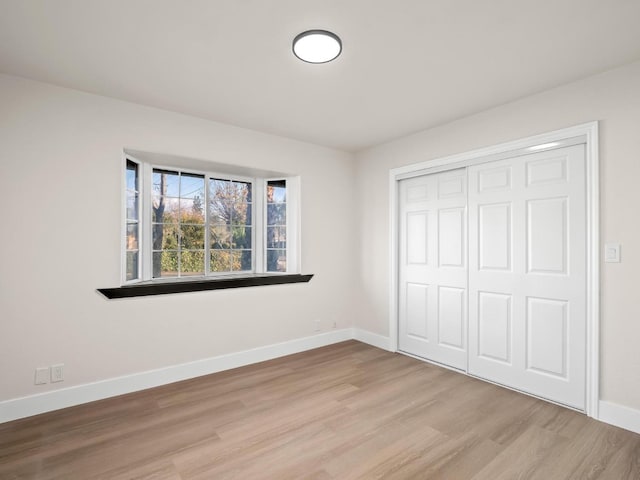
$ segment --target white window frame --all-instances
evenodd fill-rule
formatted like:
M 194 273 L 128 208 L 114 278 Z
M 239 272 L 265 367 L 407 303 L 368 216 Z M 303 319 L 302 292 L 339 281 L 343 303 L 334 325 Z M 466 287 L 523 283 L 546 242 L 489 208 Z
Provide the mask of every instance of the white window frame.
M 202 279 L 212 280 L 233 277 L 249 277 L 257 275 L 283 275 L 300 273 L 300 181 L 299 177 L 288 174 L 261 176 L 245 175 L 242 167 L 237 167 L 238 173 L 221 173 L 214 168 L 205 170 L 187 168 L 170 164 L 145 161 L 130 153 L 123 154 L 123 172 L 122 177 L 123 187 L 120 193 L 122 200 L 121 263 L 121 285 L 149 283 L 179 282 Z M 236 272 L 210 272 L 210 249 L 209 228 L 205 228 L 205 275 L 191 276 L 153 278 L 152 273 L 153 246 L 152 241 L 152 195 L 153 189 L 152 180 L 154 168 L 190 174 L 205 175 L 205 196 L 204 200 L 207 222 L 209 217 L 209 180 L 215 178 L 226 180 L 251 183 L 253 208 L 252 229 L 252 270 Z M 285 180 L 287 187 L 286 216 L 286 272 L 267 272 L 266 219 L 266 182 L 274 180 Z M 139 232 L 138 279 L 127 280 L 126 245 L 127 206 L 126 201 L 126 172 L 127 160 L 138 164 L 138 178 L 139 197 L 138 206 Z
M 121 273 L 122 285 L 132 284 L 140 282 L 143 275 L 141 264 L 141 258 L 143 250 L 143 229 L 142 206 L 142 200 L 144 188 L 141 175 L 143 165 L 133 158 L 125 157 L 121 180 L 123 187 L 121 193 L 122 222 L 121 223 Z M 127 162 L 129 161 L 136 164 L 138 172 L 138 191 L 139 199 L 137 207 L 138 211 L 138 252 L 137 279 L 127 280 L 127 185 Z

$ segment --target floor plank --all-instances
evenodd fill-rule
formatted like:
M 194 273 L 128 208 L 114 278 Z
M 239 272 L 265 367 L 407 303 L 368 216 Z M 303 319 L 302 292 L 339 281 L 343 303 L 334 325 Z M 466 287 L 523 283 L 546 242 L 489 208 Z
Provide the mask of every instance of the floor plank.
M 0 479 L 112 479 L 196 480 L 201 479 L 418 479 L 491 480 L 508 479 L 566 479 L 619 480 L 640 478 L 640 435 L 595 421 L 579 413 L 402 355 L 392 354 L 353 340 L 291 356 L 16 421 L 0 425 Z

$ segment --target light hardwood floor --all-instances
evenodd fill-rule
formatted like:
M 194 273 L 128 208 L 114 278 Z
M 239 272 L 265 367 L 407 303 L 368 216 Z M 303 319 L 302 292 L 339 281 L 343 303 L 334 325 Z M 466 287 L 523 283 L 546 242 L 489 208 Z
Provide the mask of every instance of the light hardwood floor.
M 450 479 L 454 480 L 545 479 L 640 479 L 640 436 L 593 420 L 575 412 L 398 354 L 392 354 L 352 340 L 288 357 L 0 425 L 0 479 L 8 479 L 240 479 Z

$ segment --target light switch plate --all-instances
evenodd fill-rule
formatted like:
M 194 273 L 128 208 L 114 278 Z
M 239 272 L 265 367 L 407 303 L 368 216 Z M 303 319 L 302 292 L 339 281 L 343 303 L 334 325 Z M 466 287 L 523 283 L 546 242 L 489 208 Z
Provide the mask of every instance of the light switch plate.
M 605 262 L 610 263 L 619 263 L 621 260 L 621 245 L 618 243 L 609 243 L 605 245 Z

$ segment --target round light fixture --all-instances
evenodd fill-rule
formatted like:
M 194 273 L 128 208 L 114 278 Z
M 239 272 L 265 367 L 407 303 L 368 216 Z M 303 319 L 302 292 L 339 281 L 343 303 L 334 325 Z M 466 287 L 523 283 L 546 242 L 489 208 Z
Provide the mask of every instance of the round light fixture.
M 342 43 L 339 37 L 331 32 L 323 30 L 311 30 L 300 33 L 293 39 L 293 53 L 300 59 L 309 63 L 326 63 L 332 61 L 340 55 L 342 48 Z

